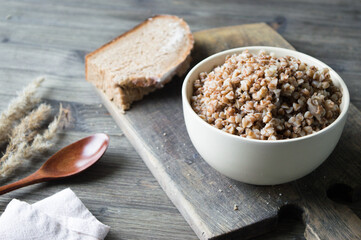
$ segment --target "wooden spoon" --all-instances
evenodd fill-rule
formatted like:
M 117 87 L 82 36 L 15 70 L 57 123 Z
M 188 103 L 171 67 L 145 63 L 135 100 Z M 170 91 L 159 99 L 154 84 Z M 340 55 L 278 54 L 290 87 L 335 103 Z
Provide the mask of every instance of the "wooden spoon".
M 82 139 L 63 148 L 48 159 L 41 167 L 41 168 L 31 175 L 16 182 L 0 187 L 0 195 L 1 195 L 19 188 L 33 184 L 47 181 L 59 178 L 62 178 L 74 175 L 83 171 L 92 165 L 100 159 L 106 150 L 109 144 L 109 137 L 105 134 L 99 133 Z

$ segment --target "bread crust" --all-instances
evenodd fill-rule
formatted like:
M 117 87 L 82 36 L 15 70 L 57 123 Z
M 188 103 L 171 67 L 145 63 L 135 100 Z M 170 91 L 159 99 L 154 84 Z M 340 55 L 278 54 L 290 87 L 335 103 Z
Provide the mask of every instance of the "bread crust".
M 132 29 L 122 34 L 111 41 L 105 44 L 98 49 L 90 53 L 85 56 L 85 76 L 86 80 L 93 83 L 97 87 L 104 91 L 107 96 L 111 100 L 123 110 L 129 109 L 132 102 L 142 99 L 144 95 L 146 95 L 154 91 L 170 81 L 176 74 L 180 76 L 186 72 L 189 67 L 191 59 L 190 54 L 194 44 L 194 38 L 187 23 L 182 19 L 176 16 L 170 15 L 157 15 L 147 19 Z M 179 55 L 177 61 L 168 66 L 168 68 L 164 70 L 165 74 L 162 76 L 154 76 L 139 78 L 128 78 L 126 82 L 121 84 L 115 82 L 113 90 L 106 89 L 107 84 L 104 83 L 105 72 L 101 72 L 100 76 L 96 76 L 98 83 L 91 80 L 89 74 L 90 59 L 94 56 L 113 44 L 121 40 L 128 35 L 136 31 L 141 31 L 140 29 L 147 24 L 149 24 L 152 20 L 158 18 L 166 18 L 173 19 L 179 22 L 182 27 L 187 31 L 187 37 L 189 41 L 186 51 L 181 55 Z M 95 74 L 93 70 L 91 74 Z

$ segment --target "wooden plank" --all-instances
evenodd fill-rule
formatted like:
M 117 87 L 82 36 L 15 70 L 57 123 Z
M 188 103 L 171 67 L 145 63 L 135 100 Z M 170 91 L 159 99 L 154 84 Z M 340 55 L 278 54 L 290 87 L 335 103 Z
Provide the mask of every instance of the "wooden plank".
M 355 161 L 351 164 L 356 171 L 348 177 L 334 174 L 337 169 L 344 169 L 342 165 L 346 158 L 334 153 L 323 167 L 309 176 L 294 182 L 278 186 L 265 187 L 253 186 L 234 181 L 222 176 L 204 162 L 193 147 L 187 135 L 183 121 L 180 92 L 182 80 L 177 79 L 155 94 L 151 94 L 141 101 L 134 104 L 131 110 L 124 114 L 98 90 L 107 108 L 169 197 L 179 210 L 200 239 L 226 239 L 238 237 L 247 238 L 253 237 L 271 230 L 276 225 L 279 209 L 291 205 L 302 209 L 305 218 L 306 228 L 306 235 L 308 239 L 325 239 L 335 237 L 339 239 L 347 239 L 361 237 L 361 222 L 356 215 L 345 207 L 333 204 L 330 200 L 325 199 L 324 194 L 328 186 L 325 181 L 316 180 L 328 176 L 336 181 L 359 184 L 361 179 L 357 172 L 361 170 L 360 162 Z M 216 52 L 233 47 L 252 45 L 266 45 L 293 48 L 281 36 L 265 24 L 260 23 L 207 30 L 195 33 L 194 63 Z M 360 140 L 349 135 L 344 137 L 337 149 L 341 151 L 352 142 Z M 350 119 L 361 126 L 359 119 L 361 114 L 355 107 L 351 106 L 350 113 Z M 332 164 L 326 164 L 336 160 L 338 167 L 334 170 Z M 240 207 L 238 211 L 233 210 L 234 203 Z M 324 229 L 324 225 L 333 227 Z M 318 184 L 311 185 L 315 180 Z

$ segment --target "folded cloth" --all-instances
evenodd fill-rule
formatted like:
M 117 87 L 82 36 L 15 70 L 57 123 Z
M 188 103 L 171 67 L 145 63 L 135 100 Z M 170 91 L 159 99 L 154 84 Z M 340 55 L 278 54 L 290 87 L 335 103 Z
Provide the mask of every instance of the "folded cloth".
M 3 213 L 0 218 L 0 240 L 18 240 L 27 239 L 47 240 L 51 239 L 56 240 L 101 240 L 105 238 L 110 228 L 97 220 L 90 212 L 70 188 L 68 188 L 49 197 L 31 205 L 25 202 L 14 199 L 10 202 Z

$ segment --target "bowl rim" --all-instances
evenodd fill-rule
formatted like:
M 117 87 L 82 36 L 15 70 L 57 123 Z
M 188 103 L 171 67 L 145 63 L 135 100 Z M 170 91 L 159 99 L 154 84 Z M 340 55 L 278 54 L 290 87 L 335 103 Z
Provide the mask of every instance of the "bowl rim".
M 208 57 L 204 59 L 198 63 L 189 71 L 184 80 L 182 86 L 182 93 L 183 111 L 187 110 L 194 118 L 211 131 L 214 131 L 226 137 L 235 139 L 237 141 L 255 142 L 259 143 L 268 144 L 275 144 L 295 142 L 304 140 L 323 134 L 332 128 L 340 122 L 346 115 L 348 111 L 350 103 L 350 97 L 349 92 L 347 86 L 343 80 L 336 71 L 335 71 L 329 66 L 323 62 L 311 56 L 304 53 L 289 49 L 279 47 L 265 46 L 246 46 L 242 47 L 234 48 L 219 52 Z M 199 67 L 215 58 L 222 56 L 226 57 L 227 55 L 239 53 L 247 49 L 250 50 L 265 50 L 269 52 L 276 51 L 286 51 L 290 56 L 301 55 L 301 57 L 296 57 L 302 61 L 302 58 L 308 58 L 314 62 L 316 67 L 327 67 L 334 76 L 336 76 L 336 79 L 331 79 L 336 81 L 340 84 L 342 93 L 342 99 L 344 106 L 342 109 L 340 114 L 335 121 L 328 126 L 324 128 L 317 132 L 304 136 L 290 139 L 268 140 L 252 139 L 244 137 L 238 135 L 234 135 L 223 131 L 209 124 L 199 117 L 191 107 L 190 100 L 187 96 L 187 87 L 189 83 L 190 77 Z

